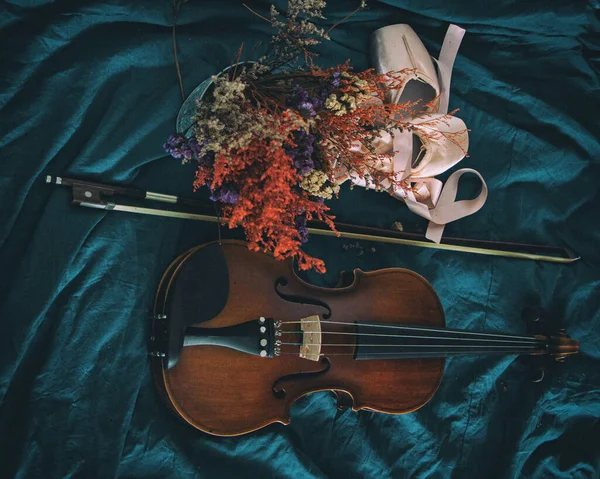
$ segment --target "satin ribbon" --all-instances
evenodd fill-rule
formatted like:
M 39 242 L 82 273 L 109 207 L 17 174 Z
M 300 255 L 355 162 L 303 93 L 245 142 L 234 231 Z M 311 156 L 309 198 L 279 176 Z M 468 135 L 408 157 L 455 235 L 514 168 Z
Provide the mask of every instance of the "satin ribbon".
M 412 212 L 430 220 L 425 237 L 436 243 L 440 243 L 445 225 L 451 222 L 470 215 L 478 211 L 484 204 L 487 198 L 487 186 L 481 175 L 474 169 L 467 168 L 456 171 L 449 177 L 444 187 L 441 189 L 441 181 L 433 178 L 425 179 L 426 182 L 436 183 L 427 187 L 431 195 L 435 191 L 439 191 L 439 197 L 434 201 L 435 207 L 430 209 L 426 204 L 418 201 L 412 191 L 398 190 L 403 191 L 404 195 L 402 198 Z M 482 185 L 482 189 L 480 193 L 475 199 L 467 200 L 455 201 L 457 195 L 459 179 L 466 173 L 474 173 L 481 181 Z
M 431 58 L 436 62 L 439 71 L 438 78 L 441 94 L 438 113 L 446 114 L 448 112 L 450 89 L 453 65 L 463 38 L 466 31 L 454 24 L 450 24 L 444 39 L 440 53 L 439 59 Z
M 430 221 L 425 236 L 434 243 L 440 243 L 445 225 L 451 222 L 473 214 L 481 209 L 486 202 L 488 191 L 483 177 L 475 170 L 467 168 L 456 171 L 448 179 L 444 186 L 440 180 L 433 177 L 422 177 L 411 171 L 412 147 L 412 133 L 396 130 L 393 141 L 393 161 L 382 161 L 378 168 L 384 172 L 396 172 L 395 180 L 401 180 L 401 186 L 392 185 L 388 182 L 382 184 L 394 197 L 405 202 L 410 211 Z M 450 87 L 453 65 L 465 30 L 455 25 L 449 25 L 440 53 L 439 59 L 434 59 L 438 66 L 438 80 L 440 87 L 438 114 L 446 115 L 448 111 Z M 456 201 L 459 179 L 466 173 L 473 173 L 480 179 L 482 186 L 481 192 L 475 199 Z M 368 180 L 350 172 L 343 172 L 337 177 L 342 182 L 349 179 L 356 185 L 366 187 L 375 187 Z M 384 133 L 380 138 L 377 150 L 382 154 L 390 142 L 389 133 Z M 365 147 L 356 144 L 351 150 L 360 151 Z M 435 174 L 438 174 L 452 167 L 451 165 Z

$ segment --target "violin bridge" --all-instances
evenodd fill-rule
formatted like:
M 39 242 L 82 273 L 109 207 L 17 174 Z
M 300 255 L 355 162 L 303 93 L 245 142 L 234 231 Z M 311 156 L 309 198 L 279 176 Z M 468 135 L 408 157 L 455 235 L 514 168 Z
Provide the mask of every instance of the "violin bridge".
M 312 361 L 319 361 L 320 357 L 322 341 L 320 319 L 318 315 L 313 315 L 302 319 L 301 320 L 301 329 L 303 333 L 303 339 L 299 356 Z

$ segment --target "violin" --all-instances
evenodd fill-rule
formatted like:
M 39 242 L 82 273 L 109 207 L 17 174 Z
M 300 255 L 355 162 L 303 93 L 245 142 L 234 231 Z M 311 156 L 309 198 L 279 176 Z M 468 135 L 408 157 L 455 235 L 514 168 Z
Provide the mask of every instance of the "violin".
M 180 418 L 198 430 L 217 436 L 234 436 L 249 433 L 274 423 L 290 424 L 290 408 L 298 398 L 316 391 L 334 391 L 339 407 L 393 414 L 409 413 L 422 407 L 435 395 L 443 376 L 446 356 L 473 354 L 549 355 L 560 361 L 578 352 L 579 343 L 561 332 L 558 336 L 506 334 L 447 329 L 442 304 L 431 284 L 415 272 L 400 268 L 389 268 L 366 272 L 357 269 L 336 288 L 317 287 L 302 280 L 295 272 L 293 262 L 277 260 L 268 254 L 250 251 L 245 241 L 225 240 L 203 244 L 183 253 L 171 263 L 161 279 L 155 297 L 150 348 L 153 377 L 157 390 L 167 406 Z

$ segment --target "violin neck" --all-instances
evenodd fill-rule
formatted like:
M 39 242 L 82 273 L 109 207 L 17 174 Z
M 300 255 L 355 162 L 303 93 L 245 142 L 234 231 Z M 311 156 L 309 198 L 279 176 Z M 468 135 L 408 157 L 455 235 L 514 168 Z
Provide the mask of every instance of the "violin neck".
M 528 336 L 494 333 L 482 333 L 458 330 L 435 328 L 404 326 L 394 326 L 387 328 L 382 324 L 357 324 L 356 347 L 355 359 L 359 360 L 370 359 L 387 359 L 441 357 L 460 355 L 515 354 L 546 354 L 548 351 L 549 339 L 542 336 Z

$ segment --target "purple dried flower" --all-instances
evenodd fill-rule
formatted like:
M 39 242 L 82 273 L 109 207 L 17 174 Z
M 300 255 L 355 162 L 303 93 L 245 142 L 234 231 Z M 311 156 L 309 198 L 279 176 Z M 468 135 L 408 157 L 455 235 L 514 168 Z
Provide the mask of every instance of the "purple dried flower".
M 295 219 L 295 227 L 298 231 L 300 235 L 300 241 L 305 244 L 308 240 L 308 235 L 307 218 L 304 216 L 297 216 Z
M 168 137 L 167 142 L 174 147 L 176 147 L 180 146 L 186 142 L 186 138 L 184 136 L 177 134 L 172 134 Z
M 290 105 L 297 108 L 301 113 L 310 117 L 314 117 L 318 113 L 315 111 L 322 107 L 323 103 L 320 98 L 309 98 L 309 93 L 300 86 L 296 84 L 294 88 L 294 94 L 290 100 Z
M 324 88 L 321 90 L 320 99 L 324 102 L 341 84 L 339 72 L 334 72 L 332 81 Z
M 299 108 L 300 111 L 306 113 L 310 116 L 314 116 L 316 115 L 315 106 L 310 102 L 307 101 L 305 102 L 300 103 Z
M 193 152 L 196 158 L 200 152 L 201 146 L 198 142 L 196 138 L 193 138 L 189 140 L 188 144 L 190 148 Z
M 315 110 L 322 108 L 325 99 L 323 99 L 319 97 L 313 97 L 311 100 L 312 105 Z
M 189 160 L 193 155 L 188 145 L 188 140 L 184 136 L 177 134 L 171 134 L 168 138 L 166 143 L 163 145 L 163 149 L 172 156 L 177 159 L 185 158 Z
M 168 137 L 167 142 L 163 145 L 163 149 L 175 159 L 183 159 L 187 161 L 194 159 L 198 162 L 199 165 L 210 166 L 214 161 L 215 156 L 213 152 L 209 152 L 203 156 L 199 156 L 202 150 L 202 146 L 195 137 L 189 138 L 179 134 L 173 134 Z
M 304 175 L 308 173 L 316 167 L 313 157 L 314 149 L 314 143 L 315 139 L 314 135 L 304 130 L 296 130 L 294 133 L 294 142 L 298 145 L 294 148 L 288 148 L 288 154 L 293 160 L 299 174 Z
M 314 162 L 310 159 L 302 158 L 294 161 L 294 163 L 297 169 L 299 174 L 303 175 L 307 174 L 314 169 Z
M 296 101 L 299 103 L 307 102 L 309 98 L 308 92 L 301 87 L 301 86 L 296 84 L 294 89 L 294 93 Z
M 190 160 L 194 157 L 192 149 L 187 145 L 185 145 L 181 150 L 181 152 L 183 156 L 186 160 Z
M 297 84 L 295 85 L 293 94 L 288 99 L 288 105 L 297 108 L 304 116 L 314 117 L 323 106 L 326 99 L 340 87 L 340 73 L 335 71 L 332 75 L 332 80 L 321 88 L 318 94 L 310 98 L 309 93 L 301 86 Z
M 173 148 L 169 149 L 165 148 L 165 151 L 170 154 L 173 158 L 177 159 L 181 159 L 183 155 L 181 151 L 177 148 Z
M 220 201 L 227 204 L 234 204 L 238 201 L 239 197 L 239 192 L 234 188 L 230 186 L 225 185 L 213 191 L 210 197 L 211 201 Z

